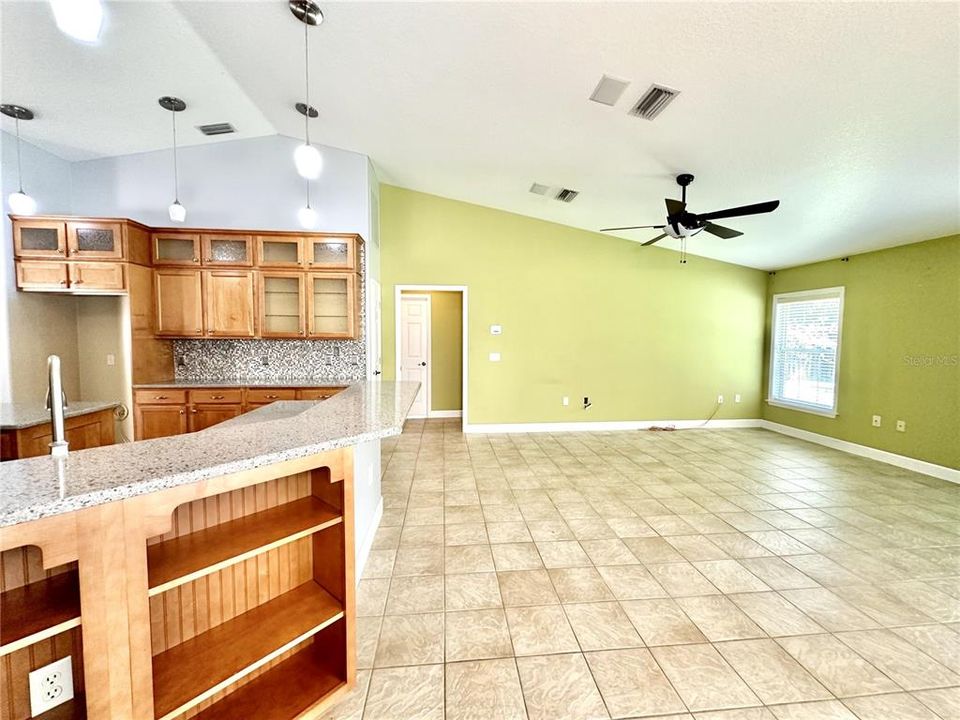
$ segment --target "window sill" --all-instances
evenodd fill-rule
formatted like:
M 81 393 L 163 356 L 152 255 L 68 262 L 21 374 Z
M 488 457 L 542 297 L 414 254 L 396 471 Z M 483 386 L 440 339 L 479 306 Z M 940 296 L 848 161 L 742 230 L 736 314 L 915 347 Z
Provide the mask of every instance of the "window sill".
M 778 400 L 766 399 L 767 404 L 781 408 L 817 415 L 830 418 L 836 418 L 838 414 L 835 410 L 824 409 L 797 403 L 796 404 Z

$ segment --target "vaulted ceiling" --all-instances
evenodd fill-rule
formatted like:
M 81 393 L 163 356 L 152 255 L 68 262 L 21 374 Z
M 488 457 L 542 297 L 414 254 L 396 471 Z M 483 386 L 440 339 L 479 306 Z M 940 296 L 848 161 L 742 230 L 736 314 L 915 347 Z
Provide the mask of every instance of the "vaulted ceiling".
M 679 196 L 673 177 L 683 171 L 698 176 L 688 193 L 691 210 L 704 211 L 770 199 L 783 201 L 774 214 L 724 221 L 746 235 L 726 241 L 703 234 L 691 239 L 688 251 L 766 270 L 960 232 L 960 6 L 954 3 L 745 3 L 337 2 L 324 5 L 325 23 L 311 32 L 312 101 L 322 112 L 311 129 L 316 141 L 369 155 L 385 182 L 591 230 L 606 226 L 663 223 L 663 198 Z M 232 139 L 272 134 L 301 135 L 302 119 L 291 106 L 303 96 L 303 26 L 292 18 L 283 0 L 255 2 L 111 2 L 99 45 L 80 45 L 57 31 L 47 3 L 0 2 L 3 101 L 37 107 L 39 120 L 23 125 L 23 137 L 71 161 L 168 147 L 169 119 L 155 103 L 160 94 L 176 94 L 188 102 L 180 138 L 187 144 L 214 141 L 192 127 L 225 120 L 238 128 Z M 626 111 L 653 82 L 680 90 L 678 98 L 653 122 L 633 117 Z M 589 96 L 604 73 L 630 82 L 614 108 L 588 101 Z M 571 205 L 527 192 L 533 182 L 576 189 L 581 193 Z M 621 236 L 643 242 L 651 231 L 634 231 Z

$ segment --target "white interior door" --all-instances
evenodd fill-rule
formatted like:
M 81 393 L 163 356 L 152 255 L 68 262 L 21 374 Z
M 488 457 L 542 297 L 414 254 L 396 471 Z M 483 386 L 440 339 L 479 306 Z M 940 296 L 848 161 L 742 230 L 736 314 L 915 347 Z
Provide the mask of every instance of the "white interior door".
M 428 417 L 430 404 L 430 295 L 406 295 L 401 295 L 400 320 L 401 343 L 400 364 L 400 380 L 421 382 L 420 390 L 410 412 L 411 417 Z

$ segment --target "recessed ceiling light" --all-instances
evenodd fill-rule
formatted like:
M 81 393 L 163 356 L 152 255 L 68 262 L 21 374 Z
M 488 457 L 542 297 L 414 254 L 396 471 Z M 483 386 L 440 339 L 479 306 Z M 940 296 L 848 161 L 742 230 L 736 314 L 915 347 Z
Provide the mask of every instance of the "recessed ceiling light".
M 595 102 L 609 106 L 614 106 L 619 100 L 622 94 L 629 85 L 629 81 L 622 80 L 603 75 L 589 99 Z
M 82 42 L 92 43 L 98 40 L 102 26 L 103 18 L 103 8 L 100 0 L 50 0 L 51 6 L 57 26 L 62 32 Z

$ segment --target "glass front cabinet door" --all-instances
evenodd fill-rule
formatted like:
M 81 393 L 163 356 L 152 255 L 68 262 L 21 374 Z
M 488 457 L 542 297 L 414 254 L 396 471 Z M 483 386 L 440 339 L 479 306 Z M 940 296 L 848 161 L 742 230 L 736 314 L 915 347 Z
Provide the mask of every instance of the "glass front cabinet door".
M 308 278 L 308 333 L 311 338 L 355 338 L 357 334 L 357 275 L 353 273 L 327 273 L 309 273 Z
M 305 303 L 305 278 L 303 273 L 289 272 L 261 272 L 259 285 L 260 295 L 260 333 L 262 337 L 281 337 L 294 338 L 303 337 L 306 332 Z
M 210 234 L 202 234 L 201 239 L 203 254 L 203 264 L 209 266 L 230 266 L 249 267 L 253 265 L 253 237 L 249 235 L 236 235 L 226 234 L 222 235 Z
M 199 234 L 187 233 L 154 233 L 152 237 L 153 257 L 154 265 L 171 266 L 196 266 L 200 265 L 201 250 Z
M 13 220 L 14 248 L 16 258 L 48 258 L 52 259 L 65 257 L 67 249 L 66 236 L 66 226 L 64 222 L 40 220 L 18 220 Z
M 68 253 L 70 257 L 77 258 L 106 259 L 123 259 L 123 232 L 121 223 L 97 222 L 68 222 L 66 226 Z
M 333 270 L 356 271 L 356 254 L 355 239 L 351 237 L 324 236 L 308 238 L 307 260 L 309 267 L 316 270 Z
M 279 236 L 257 236 L 256 240 L 257 250 L 257 262 L 260 267 L 298 269 L 303 266 L 303 251 L 304 239 L 299 237 Z

